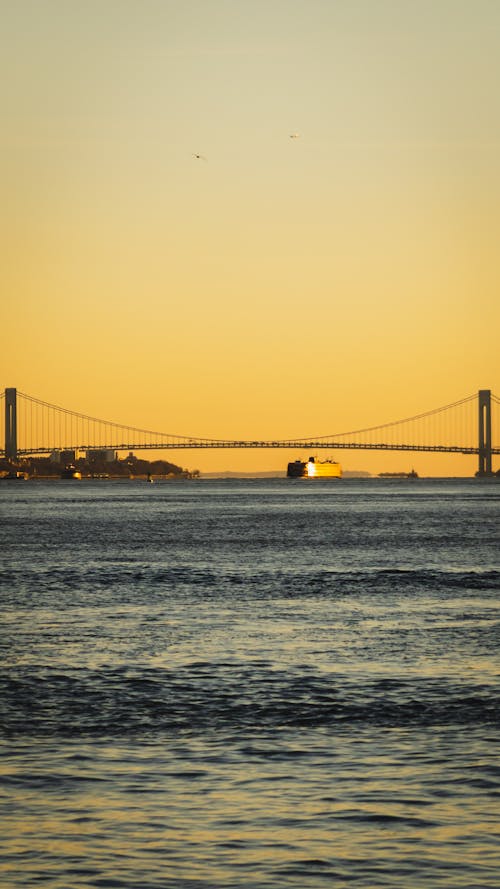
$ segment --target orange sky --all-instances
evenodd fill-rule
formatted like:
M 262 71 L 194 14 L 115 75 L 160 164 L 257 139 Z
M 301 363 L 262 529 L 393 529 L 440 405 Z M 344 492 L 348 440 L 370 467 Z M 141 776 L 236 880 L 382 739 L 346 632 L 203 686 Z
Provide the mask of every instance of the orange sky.
M 498 247 L 500 240 L 500 6 L 486 1 L 435 0 L 431 3 L 309 0 L 189 0 L 69 4 L 60 0 L 30 1 L 5 9 L 0 37 L 2 288 L 4 296 L 0 383 L 85 413 L 171 433 L 224 438 L 281 438 L 340 432 L 410 416 L 488 388 L 500 396 L 498 337 L 500 317 Z M 466 458 L 349 452 L 339 458 L 346 469 L 407 469 L 409 460 L 423 474 L 467 474 L 477 466 Z M 288 455 L 273 451 L 214 452 L 176 456 L 199 469 L 276 469 Z

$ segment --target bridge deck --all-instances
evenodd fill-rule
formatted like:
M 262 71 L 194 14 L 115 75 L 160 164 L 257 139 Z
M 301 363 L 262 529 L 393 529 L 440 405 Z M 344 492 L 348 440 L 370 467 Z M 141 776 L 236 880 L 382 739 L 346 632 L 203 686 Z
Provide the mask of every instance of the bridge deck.
M 430 445 L 379 443 L 372 443 L 302 440 L 194 440 L 182 441 L 143 443 L 138 442 L 113 444 L 93 445 L 83 444 L 66 446 L 68 450 L 90 450 L 94 449 L 123 451 L 130 450 L 183 450 L 206 449 L 274 449 L 303 450 L 313 451 L 320 450 L 383 450 L 417 452 L 457 453 L 465 455 L 477 455 L 480 450 L 476 447 L 453 446 L 447 445 Z M 51 452 L 53 447 L 41 447 L 30 449 L 18 449 L 19 456 L 39 455 Z M 492 448 L 491 453 L 500 455 L 500 448 Z

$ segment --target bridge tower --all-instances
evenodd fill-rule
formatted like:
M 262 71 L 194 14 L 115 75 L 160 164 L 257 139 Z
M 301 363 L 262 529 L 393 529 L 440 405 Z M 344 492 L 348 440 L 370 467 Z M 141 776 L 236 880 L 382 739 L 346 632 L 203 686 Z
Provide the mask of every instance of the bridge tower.
M 9 460 L 17 460 L 17 390 L 14 388 L 5 388 L 5 457 Z
M 479 390 L 478 395 L 478 406 L 479 410 L 478 423 L 478 453 L 479 457 L 478 476 L 488 476 L 492 475 L 492 436 L 491 413 L 491 390 Z

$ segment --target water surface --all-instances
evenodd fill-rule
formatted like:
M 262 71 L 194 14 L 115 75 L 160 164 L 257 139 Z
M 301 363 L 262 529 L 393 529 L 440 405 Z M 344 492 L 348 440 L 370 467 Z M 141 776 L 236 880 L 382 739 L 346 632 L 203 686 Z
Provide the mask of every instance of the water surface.
M 1 535 L 0 760 L 2 835 L 0 885 L 7 887 L 117 887 L 121 889 L 237 887 L 395 887 L 399 889 L 497 887 L 499 870 L 499 651 L 500 633 L 499 484 L 479 481 L 397 480 L 269 481 L 97 482 L 2 483 L 0 490 Z

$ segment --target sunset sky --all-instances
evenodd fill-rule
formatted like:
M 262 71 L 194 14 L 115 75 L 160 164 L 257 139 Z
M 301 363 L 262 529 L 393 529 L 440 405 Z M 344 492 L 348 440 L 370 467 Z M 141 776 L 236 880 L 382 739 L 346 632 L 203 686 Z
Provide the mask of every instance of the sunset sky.
M 488 388 L 500 396 L 500 4 L 491 0 L 253 0 L 22 0 L 3 3 L 0 35 L 2 310 L 0 384 L 84 413 L 176 434 L 224 438 L 282 438 L 335 433 L 412 416 Z M 345 468 L 378 471 L 416 467 L 423 474 L 467 474 L 477 466 L 467 458 L 347 452 L 338 456 Z M 278 469 L 292 455 L 273 451 L 171 453 L 173 461 L 203 470 Z

